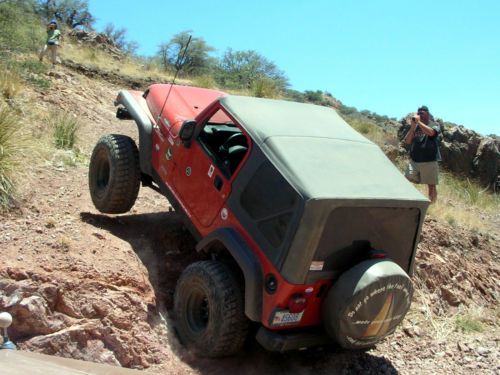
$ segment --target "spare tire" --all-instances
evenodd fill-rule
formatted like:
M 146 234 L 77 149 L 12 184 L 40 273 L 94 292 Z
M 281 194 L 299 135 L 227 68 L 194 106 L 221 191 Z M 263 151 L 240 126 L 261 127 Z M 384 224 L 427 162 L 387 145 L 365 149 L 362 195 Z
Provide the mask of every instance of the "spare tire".
M 404 270 L 397 264 L 387 259 L 363 261 L 342 274 L 336 283 L 330 289 L 323 305 L 323 320 L 326 331 L 341 346 L 348 349 L 361 349 L 370 347 L 394 331 L 409 310 L 413 293 L 413 288 L 411 280 Z

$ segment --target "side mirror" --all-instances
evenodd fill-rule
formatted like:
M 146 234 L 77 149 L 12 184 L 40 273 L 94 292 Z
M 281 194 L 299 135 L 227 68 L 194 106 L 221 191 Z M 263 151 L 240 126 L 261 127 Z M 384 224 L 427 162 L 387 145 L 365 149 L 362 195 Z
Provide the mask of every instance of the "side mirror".
M 186 147 L 189 147 L 192 139 L 193 138 L 196 126 L 196 122 L 193 120 L 187 120 L 185 121 L 184 121 L 181 127 L 179 134 L 180 139 L 181 139 Z

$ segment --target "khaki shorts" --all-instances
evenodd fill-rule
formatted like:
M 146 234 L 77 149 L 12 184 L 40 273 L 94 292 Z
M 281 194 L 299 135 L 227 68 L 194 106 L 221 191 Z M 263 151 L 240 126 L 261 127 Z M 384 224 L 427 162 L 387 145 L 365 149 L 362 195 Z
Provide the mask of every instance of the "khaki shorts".
M 437 161 L 428 162 L 424 162 L 418 163 L 411 160 L 405 173 L 405 177 L 412 182 L 419 184 L 438 185 L 438 174 L 439 170 Z

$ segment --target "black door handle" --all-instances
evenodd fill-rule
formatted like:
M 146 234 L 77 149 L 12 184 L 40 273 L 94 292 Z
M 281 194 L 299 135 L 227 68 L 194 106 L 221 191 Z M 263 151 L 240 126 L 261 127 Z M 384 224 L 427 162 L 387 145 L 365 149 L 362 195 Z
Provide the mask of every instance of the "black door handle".
M 220 191 L 223 185 L 223 180 L 217 174 L 214 179 L 214 185 L 217 190 Z

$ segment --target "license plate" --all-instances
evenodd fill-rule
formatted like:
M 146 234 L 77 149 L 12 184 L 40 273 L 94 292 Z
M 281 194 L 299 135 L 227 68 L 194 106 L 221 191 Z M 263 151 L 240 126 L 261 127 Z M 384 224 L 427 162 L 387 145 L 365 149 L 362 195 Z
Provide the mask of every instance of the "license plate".
M 273 318 L 272 323 L 273 326 L 279 326 L 288 325 L 300 322 L 301 319 L 303 315 L 303 312 L 297 313 L 291 313 L 287 311 L 276 311 Z

